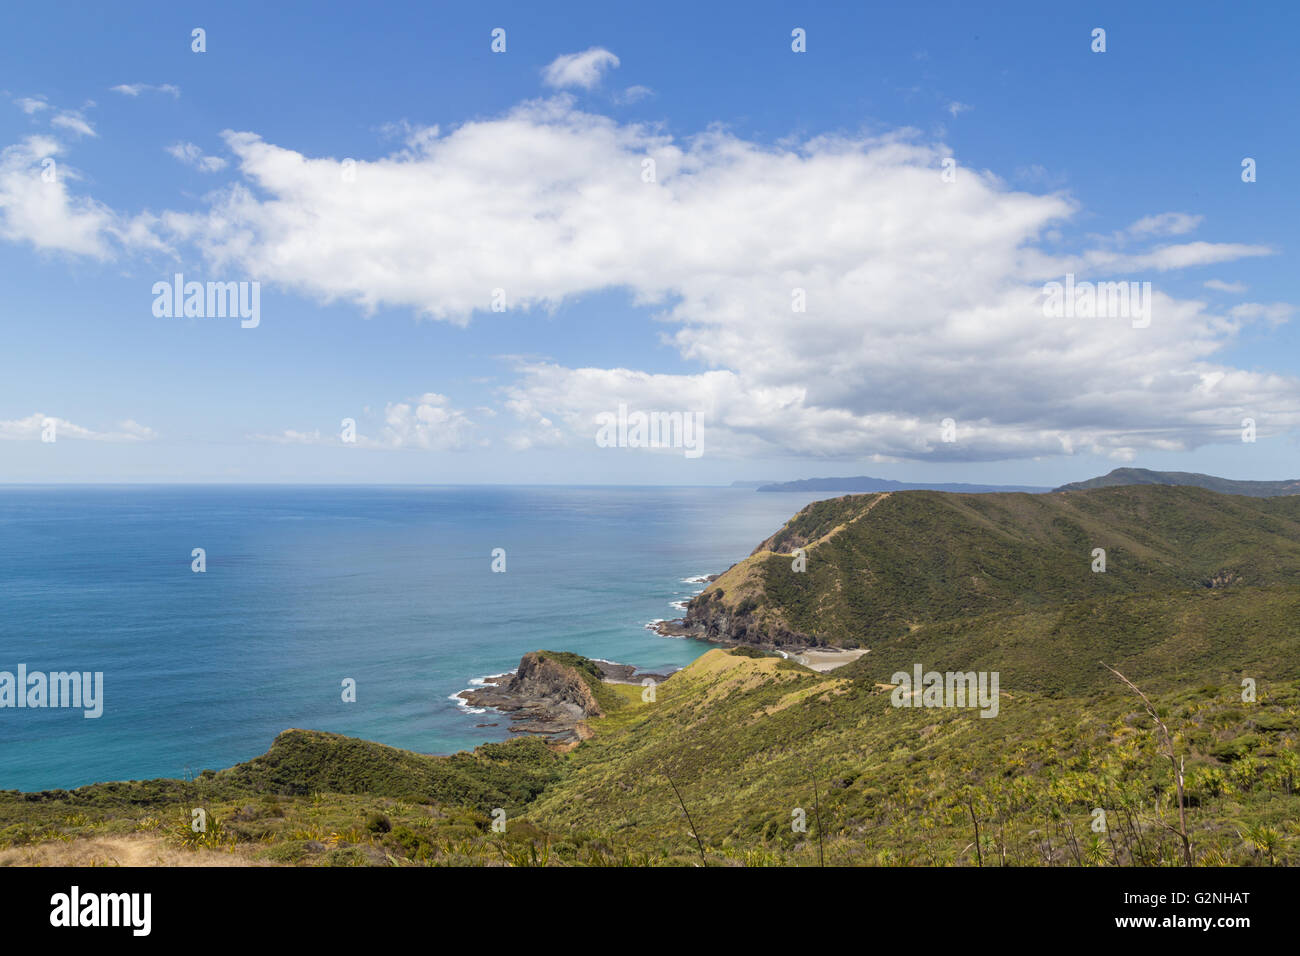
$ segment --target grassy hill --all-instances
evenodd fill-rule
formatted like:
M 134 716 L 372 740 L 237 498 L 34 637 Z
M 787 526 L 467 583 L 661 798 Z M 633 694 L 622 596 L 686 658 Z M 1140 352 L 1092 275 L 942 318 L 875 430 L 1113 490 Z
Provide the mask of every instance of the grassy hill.
M 690 603 L 687 620 L 739 645 L 709 652 L 644 695 L 641 686 L 602 683 L 598 665 L 575 654 L 545 651 L 538 655 L 592 691 L 601 712 L 586 722 L 592 735 L 562 752 L 530 737 L 441 758 L 306 729 L 286 731 L 258 759 L 192 780 L 132 781 L 41 793 L 0 792 L 0 865 L 127 862 L 325 865 L 818 865 L 1143 865 L 1300 864 L 1300 498 L 1223 496 L 1200 488 L 1148 485 L 1044 495 L 905 492 L 847 497 L 808 506 Z M 902 707 L 892 676 L 919 663 L 928 671 L 998 672 L 1001 690 L 996 716 L 966 707 Z M 852 663 L 822 675 L 764 648 L 812 641 L 870 648 Z M 1184 768 L 1188 848 L 1181 841 L 1174 763 Z M 1151 708 L 1101 663 L 1117 668 L 1150 698 Z M 1093 548 L 1106 549 L 1106 572 L 1093 572 Z M 807 571 L 791 571 L 794 550 L 805 552 Z M 191 827 L 195 807 L 208 814 L 205 830 Z
M 1123 485 L 1157 484 L 1198 487 L 1225 494 L 1265 497 L 1300 494 L 1300 479 L 1276 481 L 1256 481 L 1227 479 L 1198 473 L 1152 471 L 1147 469 L 1129 468 L 1118 468 L 1106 475 L 1061 486 L 1055 491 L 1075 491 Z
M 844 497 L 810 504 L 744 560 L 723 574 L 689 604 L 685 621 L 703 635 L 718 639 L 764 644 L 820 644 L 872 648 L 875 653 L 923 627 L 998 614 L 1037 624 L 1067 604 L 1142 596 L 1193 596 L 1207 590 L 1290 587 L 1300 586 L 1300 497 L 1258 498 L 1219 495 L 1199 488 L 1151 485 L 1108 488 L 1079 493 L 958 495 L 920 491 Z M 1094 548 L 1105 550 L 1105 573 L 1093 572 Z M 794 550 L 806 552 L 806 571 L 794 571 Z
M 635 686 L 610 686 L 620 704 L 594 723 L 595 736 L 562 755 L 533 738 L 479 747 L 474 753 L 434 758 L 322 732 L 287 731 L 262 758 L 200 778 L 108 784 L 36 794 L 0 793 L 0 865 L 42 862 L 134 862 L 278 865 L 954 865 L 1175 865 L 1181 862 L 1174 783 L 1152 721 L 1137 698 L 1113 678 L 1087 697 L 1051 698 L 1004 680 L 1000 714 L 988 720 L 971 710 L 895 708 L 888 685 L 845 669 L 826 675 L 750 648 L 712 651 L 660 685 L 651 701 Z M 1300 759 L 1300 682 L 1261 677 L 1255 702 L 1243 703 L 1236 674 L 1188 685 L 1153 697 L 1186 765 L 1188 830 L 1197 865 L 1300 864 Z M 204 833 L 189 827 L 195 806 L 208 814 Z M 507 812 L 505 832 L 491 828 L 497 807 Z M 1108 823 L 1104 835 L 1091 829 L 1099 807 Z
M 747 656 L 737 651 L 714 650 L 663 684 L 655 700 L 597 723 L 598 734 L 568 757 L 565 776 L 530 807 L 527 817 L 548 830 L 609 833 L 648 858 L 691 859 L 693 821 L 711 863 L 959 864 L 1081 865 L 1178 863 L 1180 842 L 1162 825 L 1176 819 L 1172 773 L 1159 751 L 1155 727 L 1138 699 L 1113 677 L 1087 698 L 1051 699 L 1004 680 L 1002 708 L 993 720 L 969 710 L 897 708 L 885 686 L 846 669 L 823 676 L 780 658 Z M 1187 685 L 1154 700 L 1187 763 L 1189 826 L 1197 863 L 1267 863 L 1269 846 L 1276 862 L 1300 863 L 1300 799 L 1296 791 L 1300 682 L 1267 680 L 1258 702 L 1244 705 L 1236 678 Z M 1096 808 L 1105 810 L 1109 833 L 1101 837 L 1089 827 Z M 791 826 L 800 809 L 808 820 L 805 833 Z M 1106 672 L 1084 658 L 1078 668 Z

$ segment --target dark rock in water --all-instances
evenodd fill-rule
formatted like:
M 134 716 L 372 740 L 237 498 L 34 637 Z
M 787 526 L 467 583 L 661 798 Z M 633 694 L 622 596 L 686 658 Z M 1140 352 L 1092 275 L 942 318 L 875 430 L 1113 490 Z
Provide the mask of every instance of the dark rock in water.
M 485 678 L 483 687 L 462 691 L 458 696 L 472 706 L 492 708 L 508 715 L 511 721 L 510 732 L 541 735 L 553 743 L 572 744 L 591 736 L 584 720 L 605 715 L 592 688 L 604 683 L 641 684 L 648 678 L 658 684 L 669 675 L 639 671 L 635 666 L 613 662 L 590 660 L 577 655 L 548 652 L 532 652 L 523 657 L 516 672 Z M 498 726 L 494 723 L 477 726 Z
M 684 619 L 677 619 L 657 622 L 653 629 L 656 633 L 669 637 L 687 637 L 704 639 L 704 631 L 702 627 L 690 624 Z

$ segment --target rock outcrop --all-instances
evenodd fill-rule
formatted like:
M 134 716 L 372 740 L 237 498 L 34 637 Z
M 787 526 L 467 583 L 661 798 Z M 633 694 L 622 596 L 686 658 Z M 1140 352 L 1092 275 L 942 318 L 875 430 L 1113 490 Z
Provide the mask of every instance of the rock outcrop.
M 545 652 L 531 652 L 523 656 L 515 673 L 488 678 L 482 688 L 464 691 L 459 695 L 472 706 L 493 708 L 511 716 L 511 732 L 538 734 L 558 743 L 577 741 L 584 736 L 580 725 L 585 719 L 605 715 L 587 678 L 577 667 Z

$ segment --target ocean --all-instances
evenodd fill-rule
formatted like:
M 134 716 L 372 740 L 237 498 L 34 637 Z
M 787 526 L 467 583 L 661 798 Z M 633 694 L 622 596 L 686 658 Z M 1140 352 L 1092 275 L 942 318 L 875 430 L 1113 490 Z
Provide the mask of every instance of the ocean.
M 451 698 L 476 678 L 509 670 L 531 649 L 567 650 L 654 670 L 684 666 L 710 648 L 701 642 L 661 637 L 645 626 L 653 620 L 678 617 L 680 603 L 702 588 L 692 578 L 721 571 L 743 557 L 801 507 L 830 493 L 758 493 L 748 489 L 647 487 L 173 486 L 0 486 L 0 672 L 103 672 L 103 716 L 87 719 L 79 709 L 0 708 L 0 790 L 70 788 L 97 781 L 177 777 L 229 766 L 264 752 L 278 732 L 293 727 L 337 732 L 425 753 L 449 753 L 509 737 L 507 717 L 470 711 Z M 497 548 L 504 549 L 505 573 L 491 570 Z M 193 551 L 202 548 L 207 570 L 195 573 Z M 346 679 L 355 681 L 355 703 L 342 700 Z

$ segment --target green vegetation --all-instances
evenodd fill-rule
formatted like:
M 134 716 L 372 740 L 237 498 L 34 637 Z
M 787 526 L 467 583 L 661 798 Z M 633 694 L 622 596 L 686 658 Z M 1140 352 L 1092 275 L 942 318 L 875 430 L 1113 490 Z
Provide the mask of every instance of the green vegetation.
M 758 643 L 821 643 L 878 650 L 919 627 L 995 614 L 1029 615 L 1037 611 L 1056 612 L 1066 604 L 1144 595 L 1165 597 L 1170 612 L 1194 594 L 1208 590 L 1300 586 L 1300 496 L 1263 499 L 1221 495 L 1191 487 L 1145 486 L 1108 488 L 1085 493 L 956 495 L 921 491 L 847 497 L 814 503 L 799 513 L 752 556 L 723 575 L 689 605 L 687 618 L 715 636 Z M 790 555 L 796 547 L 807 550 L 807 571 L 794 572 Z M 1094 548 L 1106 550 L 1106 573 L 1092 573 Z
M 1061 486 L 1055 491 L 1073 491 L 1121 485 L 1156 484 L 1194 486 L 1220 493 L 1264 497 L 1300 494 L 1300 479 L 1273 481 L 1246 481 L 1227 479 L 1197 473 L 1175 472 L 1163 472 L 1134 468 L 1118 468 L 1106 475 Z
M 1095 663 L 1110 683 L 1094 697 L 1060 700 L 1005 686 L 999 716 L 985 720 L 975 710 L 895 708 L 888 690 L 867 679 L 819 674 L 788 663 L 715 650 L 661 686 L 655 703 L 597 723 L 597 736 L 569 755 L 564 779 L 541 795 L 527 815 L 546 829 L 613 832 L 634 851 L 690 862 L 692 838 L 667 777 L 676 781 L 712 862 L 817 864 L 813 783 L 817 783 L 828 863 L 970 865 L 1006 862 L 1010 865 L 1178 864 L 1182 844 L 1164 825 L 1178 821 L 1172 773 L 1160 753 L 1156 729 L 1139 700 Z M 1268 863 L 1246 832 L 1269 833 L 1276 863 L 1300 864 L 1300 799 L 1296 791 L 1300 729 L 1300 681 L 1262 683 L 1256 703 L 1242 703 L 1240 683 L 1231 678 L 1154 698 L 1187 768 L 1189 831 L 1197 864 Z M 1099 836 L 1091 828 L 1096 807 L 1104 809 L 1109 830 Z M 796 809 L 806 813 L 807 833 L 791 829 Z M 983 841 L 977 854 L 971 810 Z
M 619 711 L 594 722 L 597 735 L 567 754 L 556 754 L 535 739 L 521 739 L 446 758 L 424 756 L 330 734 L 288 730 L 262 758 L 199 779 L 98 784 L 72 791 L 0 794 L 0 849 L 111 835 L 152 835 L 177 848 L 242 854 L 249 862 L 306 865 L 534 865 L 695 864 L 699 853 L 668 779 L 677 782 L 710 864 L 817 864 L 813 788 L 818 787 L 826 860 L 833 864 L 959 864 L 1146 865 L 1178 863 L 1179 843 L 1165 825 L 1176 819 L 1172 777 L 1142 704 L 1115 682 L 1093 697 L 1062 700 L 1005 687 L 999 717 L 986 720 L 971 710 L 895 708 L 887 690 L 866 677 L 817 674 L 790 661 L 748 649 L 714 651 L 659 686 L 654 703 L 622 691 Z M 1300 682 L 1261 682 L 1255 703 L 1243 703 L 1235 677 L 1155 698 L 1187 767 L 1189 831 L 1197 864 L 1300 863 L 1297 740 L 1300 736 Z M 1099 806 L 1110 827 L 1101 842 L 1090 828 Z M 206 832 L 190 828 L 193 807 L 207 810 Z M 490 829 L 496 806 L 507 811 L 506 833 Z M 807 816 L 806 832 L 791 828 L 797 809 Z M 982 827 L 977 854 L 972 819 Z
M 594 662 L 568 652 L 537 652 L 591 689 L 605 715 L 587 722 L 595 735 L 564 751 L 528 737 L 439 758 L 312 730 L 286 730 L 261 758 L 195 779 L 96 784 L 71 791 L 0 793 L 0 863 L 41 862 L 52 848 L 148 841 L 149 853 L 221 854 L 249 863 L 303 865 L 699 865 L 865 864 L 1107 866 L 1300 864 L 1300 498 L 1226 498 L 1201 489 L 1148 486 L 1040 496 L 908 492 L 843 498 L 810 506 L 692 602 L 692 617 L 752 636 L 752 643 L 710 652 L 658 686 L 651 702 L 633 685 L 605 685 Z M 920 663 L 927 671 L 998 671 L 1001 694 L 997 716 L 981 717 L 979 709 L 895 707 L 891 675 Z M 774 635 L 871 648 L 854 662 L 824 675 L 768 651 Z M 790 551 L 806 549 L 808 572 L 792 574 Z M 1096 547 L 1107 549 L 1106 573 L 1090 570 Z M 193 809 L 206 810 L 206 827 L 192 827 Z

